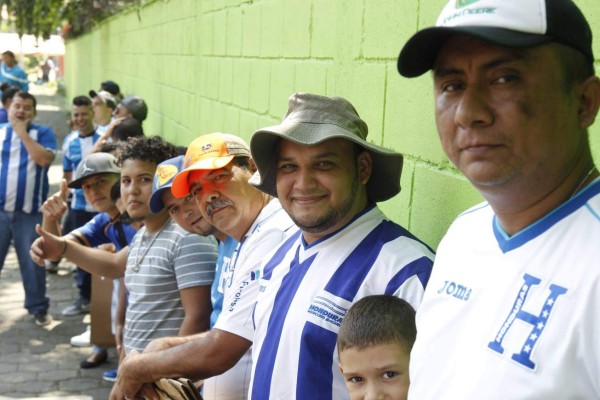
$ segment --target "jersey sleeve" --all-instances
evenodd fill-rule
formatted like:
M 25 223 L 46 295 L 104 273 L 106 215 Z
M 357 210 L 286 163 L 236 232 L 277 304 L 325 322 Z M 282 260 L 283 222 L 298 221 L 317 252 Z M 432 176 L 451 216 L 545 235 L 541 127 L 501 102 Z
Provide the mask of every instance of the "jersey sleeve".
M 179 290 L 192 287 L 201 286 L 211 286 L 214 279 L 215 268 L 217 257 L 217 245 L 216 240 L 212 237 L 204 237 L 196 234 L 186 233 L 182 237 L 176 247 L 173 260 L 174 270 Z
M 52 128 L 45 126 L 39 126 L 39 137 L 38 142 L 43 146 L 51 151 L 56 152 L 57 148 L 57 141 L 56 136 Z
M 100 213 L 95 216 L 83 226 L 72 231 L 71 234 L 77 237 L 83 237 L 87 243 L 86 244 L 91 247 L 96 247 L 103 244 L 112 242 L 106 234 L 105 228 L 111 222 L 109 216 L 105 213 Z

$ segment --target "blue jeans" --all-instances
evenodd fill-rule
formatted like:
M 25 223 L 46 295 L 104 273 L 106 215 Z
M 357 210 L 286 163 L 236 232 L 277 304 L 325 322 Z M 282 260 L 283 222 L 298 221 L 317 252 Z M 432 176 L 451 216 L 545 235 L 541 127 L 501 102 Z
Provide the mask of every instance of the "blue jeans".
M 29 214 L 21 211 L 10 212 L 0 211 L 0 260 L 3 266 L 12 238 L 17 255 L 23 285 L 25 292 L 25 307 L 30 314 L 34 315 L 41 312 L 47 312 L 49 305 L 49 299 L 46 295 L 46 272 L 44 267 L 40 267 L 32 261 L 29 253 L 31 245 L 38 236 L 35 230 L 35 225 L 42 223 L 42 213 Z

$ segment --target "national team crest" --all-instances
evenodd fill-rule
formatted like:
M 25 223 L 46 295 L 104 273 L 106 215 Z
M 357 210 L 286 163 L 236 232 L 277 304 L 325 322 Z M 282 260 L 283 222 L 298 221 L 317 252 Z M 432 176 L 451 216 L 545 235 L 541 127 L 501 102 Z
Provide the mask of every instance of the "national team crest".
M 460 8 L 470 5 L 479 1 L 481 0 L 456 0 L 456 6 L 455 6 L 457 9 Z
M 156 174 L 158 175 L 157 187 L 159 187 L 163 185 L 170 180 L 179 172 L 177 167 L 173 165 L 162 165 L 157 168 Z

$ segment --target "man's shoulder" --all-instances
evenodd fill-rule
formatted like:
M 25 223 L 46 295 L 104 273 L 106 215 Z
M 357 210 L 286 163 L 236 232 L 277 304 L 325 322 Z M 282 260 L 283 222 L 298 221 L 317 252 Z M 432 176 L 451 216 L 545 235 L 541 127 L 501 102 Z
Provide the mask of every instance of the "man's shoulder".
M 35 123 L 31 123 L 30 126 L 29 131 L 33 130 L 37 130 L 40 134 L 50 134 L 54 135 L 54 132 L 52 128 L 48 126 Z

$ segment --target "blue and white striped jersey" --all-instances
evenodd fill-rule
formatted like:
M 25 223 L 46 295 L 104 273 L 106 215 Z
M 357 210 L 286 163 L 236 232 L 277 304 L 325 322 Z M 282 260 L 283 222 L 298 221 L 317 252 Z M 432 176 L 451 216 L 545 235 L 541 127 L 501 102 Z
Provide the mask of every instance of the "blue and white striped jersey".
M 222 328 L 253 341 L 253 370 L 250 396 L 254 399 L 348 399 L 343 376 L 339 370 L 336 343 L 339 327 L 349 307 L 356 301 L 366 296 L 376 294 L 391 294 L 405 299 L 417 309 L 432 268 L 433 252 L 402 227 L 388 220 L 375 205 L 371 205 L 342 229 L 309 245 L 305 243 L 299 229 L 269 256 L 263 265 L 258 297 L 252 318 L 247 324 L 231 323 L 232 330 Z
M 79 131 L 73 131 L 66 136 L 63 141 L 63 170 L 66 172 L 71 172 L 75 173 L 77 167 L 83 158 L 88 155 L 91 149 L 101 135 L 95 130 L 92 135 L 85 137 L 79 137 Z M 93 207 L 86 202 L 82 189 L 73 189 L 73 195 L 71 203 L 71 209 L 93 212 L 97 211 Z M 72 179 L 77 179 L 74 175 Z
M 48 169 L 40 166 L 31 158 L 18 134 L 14 133 L 11 124 L 0 124 L 0 141 L 1 145 L 0 166 L 0 209 L 7 211 L 22 211 L 28 213 L 34 213 L 39 212 L 39 208 L 47 198 L 49 189 L 48 176 Z M 30 124 L 28 132 L 33 139 L 52 152 L 56 152 L 57 142 L 53 130 L 49 127 L 34 124 Z

